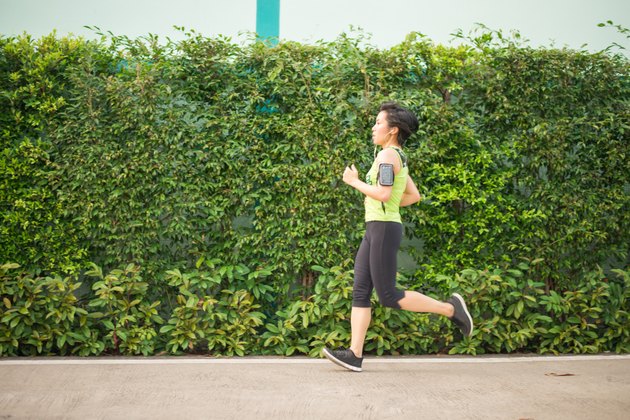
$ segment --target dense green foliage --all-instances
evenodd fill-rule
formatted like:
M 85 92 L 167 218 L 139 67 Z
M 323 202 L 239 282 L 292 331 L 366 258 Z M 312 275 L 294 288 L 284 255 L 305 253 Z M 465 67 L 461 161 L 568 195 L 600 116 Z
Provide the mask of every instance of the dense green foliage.
M 354 162 L 363 175 L 371 162 L 370 129 L 380 102 L 396 99 L 418 114 L 422 128 L 407 144 L 411 173 L 426 199 L 403 212 L 406 239 L 401 254 L 400 284 L 443 300 L 456 289 L 467 294 L 479 329 L 471 338 L 459 342 L 448 320 L 376 307 L 365 347 L 372 353 L 596 352 L 630 350 L 630 281 L 628 277 L 630 84 L 629 61 L 621 55 L 554 49 L 531 49 L 490 31 L 470 40 L 470 46 L 444 47 L 414 33 L 393 49 L 376 50 L 358 36 L 310 46 L 289 42 L 270 48 L 258 42 L 239 46 L 223 38 L 208 39 L 191 32 L 184 41 L 161 44 L 153 36 L 134 40 L 115 36 L 97 43 L 74 38 L 0 38 L 0 264 L 0 354 L 153 354 L 159 351 L 223 354 L 318 354 L 322 346 L 348 343 L 352 258 L 363 232 L 362 198 L 339 180 L 345 164 Z

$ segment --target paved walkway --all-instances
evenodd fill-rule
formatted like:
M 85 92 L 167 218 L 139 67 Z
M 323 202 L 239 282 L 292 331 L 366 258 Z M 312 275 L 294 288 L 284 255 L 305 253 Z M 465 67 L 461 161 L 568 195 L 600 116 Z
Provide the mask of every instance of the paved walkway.
M 630 419 L 630 355 L 597 355 L 593 356 L 459 357 L 434 356 L 409 358 L 401 357 L 366 358 L 362 373 L 348 372 L 325 360 L 302 358 L 254 358 L 216 359 L 200 357 L 130 358 L 0 358 L 0 419 L 309 419 L 593 419 Z

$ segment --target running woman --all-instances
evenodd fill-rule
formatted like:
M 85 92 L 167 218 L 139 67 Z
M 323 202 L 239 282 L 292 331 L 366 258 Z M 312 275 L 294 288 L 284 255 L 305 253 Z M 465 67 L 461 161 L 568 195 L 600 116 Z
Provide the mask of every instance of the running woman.
M 351 346 L 347 349 L 332 350 L 324 347 L 323 353 L 329 360 L 347 369 L 358 372 L 362 370 L 364 341 L 371 318 L 370 296 L 375 288 L 380 302 L 383 306 L 410 311 L 436 313 L 447 317 L 458 326 L 465 337 L 473 333 L 473 322 L 462 296 L 455 293 L 444 303 L 414 291 L 402 291 L 396 288 L 397 256 L 402 237 L 403 229 L 399 208 L 419 202 L 421 195 L 409 174 L 406 157 L 402 150 L 404 143 L 418 128 L 418 120 L 413 113 L 393 102 L 385 102 L 381 107 L 372 130 L 372 143 L 383 148 L 376 157 L 363 183 L 354 164 L 344 169 L 343 181 L 365 195 L 365 211 L 366 231 L 355 259 L 354 272 L 353 299 L 351 315 Z

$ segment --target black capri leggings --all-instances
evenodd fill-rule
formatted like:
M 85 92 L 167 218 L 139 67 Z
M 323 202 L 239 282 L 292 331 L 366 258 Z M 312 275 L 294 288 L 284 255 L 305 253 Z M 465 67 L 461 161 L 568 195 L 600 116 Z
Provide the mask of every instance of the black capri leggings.
M 402 224 L 395 222 L 372 221 L 367 223 L 365 234 L 355 259 L 354 272 L 353 307 L 371 307 L 370 298 L 375 287 L 380 302 L 383 306 L 400 309 L 398 301 L 404 297 L 404 291 L 396 289 L 397 255 L 402 239 Z

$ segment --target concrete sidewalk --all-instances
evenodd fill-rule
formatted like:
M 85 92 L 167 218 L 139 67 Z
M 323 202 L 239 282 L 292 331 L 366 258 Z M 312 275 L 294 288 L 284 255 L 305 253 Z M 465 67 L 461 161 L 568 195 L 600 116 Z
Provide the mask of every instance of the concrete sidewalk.
M 437 356 L 408 358 L 402 357 L 366 358 L 362 373 L 348 372 L 325 360 L 302 358 L 256 358 L 216 359 L 200 357 L 132 358 L 8 358 L 0 359 L 0 419 L 324 419 L 596 419 L 630 419 L 630 355 L 598 355 L 594 356 L 455 357 Z

